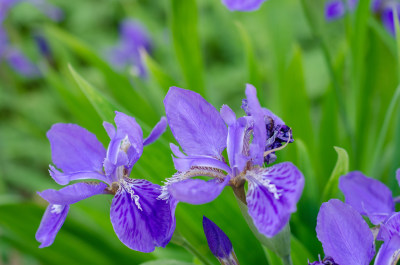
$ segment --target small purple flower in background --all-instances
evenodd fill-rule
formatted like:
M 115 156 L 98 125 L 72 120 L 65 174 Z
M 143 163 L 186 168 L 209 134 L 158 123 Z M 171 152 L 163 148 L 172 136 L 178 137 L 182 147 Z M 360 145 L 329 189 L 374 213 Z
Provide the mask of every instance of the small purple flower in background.
M 121 23 L 120 30 L 120 39 L 118 44 L 111 48 L 106 52 L 106 56 L 108 60 L 116 69 L 120 71 L 125 69 L 129 67 L 133 70 L 135 74 L 141 77 L 146 77 L 146 70 L 141 57 L 140 50 L 142 49 L 147 52 L 151 52 L 151 40 L 149 35 L 143 25 L 137 21 L 130 19 L 126 19 Z
M 329 202 L 323 203 L 318 214 L 316 231 L 318 239 L 322 244 L 326 257 L 323 261 L 310 263 L 314 265 L 326 265 L 330 264 L 335 265 L 368 265 L 374 256 L 375 252 L 374 245 L 374 238 L 372 233 L 367 224 L 358 212 L 349 205 L 342 202 L 336 199 L 331 199 Z M 384 265 L 383 263 L 378 265 Z
M 231 242 L 227 235 L 213 222 L 207 218 L 208 217 L 203 216 L 203 227 L 206 238 L 210 249 L 214 256 L 218 259 L 221 264 L 226 265 L 237 265 L 239 264 Z
M 107 150 L 103 146 L 97 139 L 95 135 L 75 124 L 56 124 L 46 133 L 51 145 L 53 163 L 63 172 L 50 165 L 50 175 L 59 185 L 65 185 L 74 180 L 96 180 L 101 182 L 81 182 L 69 185 L 59 190 L 50 189 L 37 193 L 49 203 L 36 235 L 36 239 L 41 243 L 40 247 L 46 247 L 52 244 L 66 217 L 70 205 L 79 201 L 98 194 L 110 194 L 114 195 L 111 205 L 110 217 L 114 230 L 121 241 L 127 246 L 132 249 L 144 252 L 152 252 L 156 246 L 165 247 L 169 241 L 175 228 L 174 210 L 176 205 L 174 201 L 167 202 L 157 199 L 161 191 L 159 186 L 146 180 L 128 178 L 133 166 L 141 156 L 143 147 L 155 141 L 166 129 L 166 119 L 162 118 L 147 138 L 143 140 L 141 127 L 136 123 L 135 119 L 120 112 L 116 112 L 115 121 L 117 129 L 110 123 L 104 122 L 104 127 L 111 140 Z
M 215 199 L 227 185 L 232 187 L 237 197 L 248 206 L 248 212 L 259 232 L 268 237 L 273 237 L 286 225 L 291 215 L 296 209 L 296 205 L 301 195 L 304 184 L 304 178 L 301 172 L 290 162 L 281 163 L 267 168 L 263 167 L 264 162 L 271 163 L 274 158 L 269 156 L 291 141 L 291 130 L 276 116 L 270 111 L 260 106 L 256 94 L 256 90 L 252 85 L 247 85 L 246 92 L 247 98 L 244 102 L 243 107 L 247 116 L 237 118 L 234 112 L 226 105 L 222 106 L 220 113 L 209 103 L 198 94 L 194 92 L 175 87 L 171 87 L 164 100 L 167 118 L 171 131 L 182 148 L 186 155 L 180 151 L 178 146 L 171 144 L 171 148 L 174 155 L 173 159 L 175 167 L 178 172 L 168 180 L 163 187 L 163 194 L 159 197 L 166 200 L 173 198 L 179 201 L 195 204 L 207 203 Z M 227 148 L 228 164 L 221 153 Z M 193 179 L 198 176 L 207 176 L 212 180 Z M 248 192 L 244 195 L 244 184 L 248 181 Z M 285 139 L 286 143 L 281 145 Z
M 41 75 L 39 68 L 33 63 L 18 49 L 11 44 L 6 33 L 1 24 L 0 29 L 0 60 L 2 59 L 6 60 L 13 70 L 23 76 L 30 78 L 37 77 Z M 7 16 L 11 8 L 17 4 L 24 2 L 28 2 L 35 6 L 50 18 L 56 21 L 63 19 L 63 14 L 62 10 L 50 4 L 43 0 L 0 0 L 0 23 L 2 24 Z
M 371 0 L 371 11 L 381 18 L 383 24 L 386 29 L 393 35 L 395 34 L 394 19 L 393 13 L 393 9 L 396 9 L 398 14 L 398 19 L 400 22 L 400 3 L 396 0 Z M 358 4 L 358 0 L 331 0 L 326 3 L 325 8 L 325 16 L 326 20 L 331 21 L 338 19 L 344 16 L 345 12 L 351 12 L 355 9 Z
M 263 2 L 267 1 L 265 0 L 222 0 L 223 3 L 229 10 L 234 11 L 254 11 L 259 9 Z

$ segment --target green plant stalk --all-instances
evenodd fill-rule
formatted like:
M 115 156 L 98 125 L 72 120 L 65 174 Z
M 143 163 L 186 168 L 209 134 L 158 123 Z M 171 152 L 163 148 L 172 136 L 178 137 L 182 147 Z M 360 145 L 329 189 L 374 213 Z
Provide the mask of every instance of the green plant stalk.
M 354 134 L 349 121 L 348 117 L 345 103 L 344 98 L 340 89 L 340 86 L 336 76 L 334 68 L 332 59 L 330 54 L 328 48 L 322 38 L 316 26 L 317 25 L 314 21 L 311 11 L 305 0 L 300 0 L 302 8 L 306 18 L 308 24 L 313 36 L 317 41 L 320 47 L 324 57 L 334 89 L 338 105 L 341 118 L 344 126 L 347 133 L 350 138 L 352 145 L 354 151 L 356 147 L 355 144 L 356 143 Z
M 188 241 L 177 231 L 175 231 L 173 236 L 171 239 L 171 243 L 178 245 L 184 248 L 194 256 L 198 258 L 203 264 L 208 265 L 213 265 L 206 257 L 199 252 L 196 248 L 191 245 L 189 241 Z
M 235 194 L 238 204 L 242 214 L 246 221 L 250 229 L 262 245 L 269 250 L 274 252 L 282 261 L 284 265 L 293 265 L 290 252 L 290 228 L 289 223 L 276 235 L 272 238 L 268 238 L 263 235 L 259 233 L 252 220 L 248 213 L 248 208 Z M 269 255 L 265 255 L 269 261 L 271 261 Z

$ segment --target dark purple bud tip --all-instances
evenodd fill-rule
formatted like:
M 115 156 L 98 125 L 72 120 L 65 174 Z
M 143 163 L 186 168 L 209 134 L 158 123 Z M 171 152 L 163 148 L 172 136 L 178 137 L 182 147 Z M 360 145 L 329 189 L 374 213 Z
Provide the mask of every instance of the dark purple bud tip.
M 326 257 L 321 261 L 321 260 L 311 263 L 307 263 L 310 265 L 340 265 L 336 263 L 335 263 L 334 259 L 332 257 L 328 256 Z
M 208 217 L 203 216 L 203 227 L 209 247 L 214 256 L 221 262 L 224 261 L 223 265 L 224 264 L 237 264 L 236 259 L 231 242 L 225 233 L 213 222 L 207 218 Z

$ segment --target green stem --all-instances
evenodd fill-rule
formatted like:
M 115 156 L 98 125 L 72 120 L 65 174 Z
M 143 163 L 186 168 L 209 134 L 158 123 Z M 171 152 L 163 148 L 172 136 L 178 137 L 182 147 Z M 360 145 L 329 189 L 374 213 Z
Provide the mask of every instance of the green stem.
M 373 156 L 372 163 L 371 162 L 372 168 L 368 171 L 370 171 L 371 176 L 377 177 L 379 165 L 379 160 L 382 156 L 382 150 L 383 146 L 389 127 L 389 123 L 392 118 L 396 105 L 397 101 L 399 100 L 400 94 L 400 84 L 396 89 L 396 90 L 386 113 L 385 118 L 378 137 L 378 141 L 376 145 L 375 151 Z
M 185 239 L 178 231 L 175 231 L 175 232 L 171 240 L 172 243 L 180 246 L 184 248 L 194 256 L 198 258 L 203 264 L 208 265 L 213 265 L 213 263 L 212 263 L 203 255 L 194 247 L 190 244 L 190 242 Z
M 317 28 L 317 24 L 314 20 L 310 9 L 305 0 L 300 0 L 302 7 L 304 13 L 308 24 L 313 36 L 317 41 L 320 47 L 324 57 L 334 89 L 342 121 L 346 131 L 350 138 L 353 146 L 353 150 L 355 150 L 355 144 L 353 131 L 350 125 L 344 100 L 335 72 L 332 59 L 327 46 L 323 40 Z

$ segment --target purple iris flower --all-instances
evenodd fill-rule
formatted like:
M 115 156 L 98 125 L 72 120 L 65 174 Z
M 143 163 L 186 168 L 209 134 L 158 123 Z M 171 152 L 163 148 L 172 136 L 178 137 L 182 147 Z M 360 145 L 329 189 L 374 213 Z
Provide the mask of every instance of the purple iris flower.
M 59 190 L 50 189 L 37 193 L 49 203 L 36 234 L 36 239 L 41 243 L 40 247 L 46 247 L 52 244 L 65 219 L 71 204 L 92 196 L 100 194 L 114 194 L 111 205 L 110 217 L 114 230 L 121 241 L 127 246 L 132 249 L 144 252 L 152 252 L 156 246 L 165 247 L 171 237 L 175 227 L 174 211 L 177 204 L 173 201 L 168 202 L 157 199 L 161 191 L 159 186 L 146 180 L 129 178 L 133 166 L 140 157 L 144 146 L 154 142 L 166 129 L 166 119 L 162 118 L 147 138 L 143 140 L 142 131 L 135 119 L 120 112 L 116 112 L 115 120 L 116 128 L 110 123 L 104 122 L 104 127 L 111 140 L 107 150 L 103 146 L 97 139 L 95 135 L 75 124 L 56 124 L 46 133 L 51 145 L 53 163 L 63 172 L 50 165 L 50 175 L 59 185 L 67 185 L 70 181 L 81 180 L 96 180 L 101 182 L 80 182 L 69 185 Z
M 6 60 L 12 69 L 23 76 L 30 78 L 40 76 L 40 71 L 38 67 L 33 63 L 18 49 L 11 44 L 8 38 L 6 31 L 0 25 L 0 60 L 2 59 Z M 63 18 L 63 12 L 58 8 L 50 4 L 43 0 L 0 0 L 0 23 L 3 23 L 8 14 L 12 7 L 19 3 L 24 2 L 29 2 L 35 6 L 53 20 L 58 21 Z
M 223 3 L 229 10 L 234 11 L 254 11 L 259 9 L 263 2 L 267 1 L 265 0 L 222 0 Z
M 398 19 L 400 22 L 400 3 L 396 0 L 371 0 L 371 11 L 381 18 L 383 24 L 386 29 L 393 35 L 395 34 L 395 25 L 394 21 L 393 10 L 396 9 L 398 14 Z M 331 0 L 326 3 L 325 8 L 325 16 L 326 20 L 330 21 L 338 19 L 344 16 L 345 13 L 349 11 L 350 12 L 354 10 L 358 4 L 358 0 Z
M 370 229 L 359 213 L 349 205 L 342 202 L 336 199 L 331 199 L 330 201 L 323 203 L 318 214 L 316 231 L 318 239 L 322 244 L 325 253 L 328 257 L 319 262 L 309 263 L 309 265 L 368 265 L 374 256 L 375 252 L 374 245 L 374 238 Z M 382 263 L 378 265 L 384 265 Z
M 381 225 L 376 239 L 385 242 L 381 247 L 375 261 L 377 265 L 395 264 L 400 257 L 400 213 L 395 213 L 395 202 L 392 196 L 392 193 L 389 188 L 377 180 L 365 176 L 360 172 L 351 172 L 340 178 L 339 187 L 344 194 L 346 202 L 361 214 L 367 216 L 374 225 Z M 397 179 L 400 183 L 400 170 L 397 170 Z
M 218 259 L 221 264 L 226 265 L 237 265 L 239 264 L 231 242 L 227 235 L 213 222 L 209 219 L 203 215 L 203 227 L 209 247 L 214 256 Z
M 131 66 L 135 74 L 141 77 L 146 77 L 146 70 L 141 57 L 140 50 L 142 49 L 150 53 L 152 44 L 150 37 L 147 31 L 142 24 L 137 21 L 130 19 L 126 19 L 121 23 L 120 30 L 120 39 L 118 44 L 111 48 L 106 52 L 106 56 L 111 64 L 118 70 L 123 70 Z
M 231 186 L 237 195 L 248 207 L 248 212 L 259 232 L 269 237 L 276 235 L 287 223 L 292 212 L 296 211 L 296 205 L 301 195 L 304 184 L 304 178 L 301 172 L 290 162 L 280 163 L 270 167 L 263 167 L 266 160 L 267 164 L 273 160 L 269 155 L 282 148 L 291 140 L 291 131 L 279 118 L 270 111 L 260 106 L 256 94 L 256 89 L 251 85 L 246 85 L 246 97 L 243 106 L 247 116 L 237 118 L 235 114 L 227 105 L 223 105 L 220 112 L 198 94 L 194 92 L 176 87 L 171 87 L 164 100 L 165 109 L 169 125 L 173 134 L 185 153 L 181 152 L 178 146 L 171 144 L 171 148 L 174 155 L 173 159 L 175 167 L 178 172 L 167 181 L 163 187 L 163 192 L 160 198 L 167 200 L 171 197 L 179 201 L 195 204 L 201 204 L 209 202 L 215 199 L 227 185 Z M 229 164 L 221 154 L 226 148 Z M 194 179 L 198 176 L 206 176 L 212 180 Z M 246 180 L 248 184 L 247 194 L 243 194 Z M 282 145 L 283 140 L 287 141 Z

